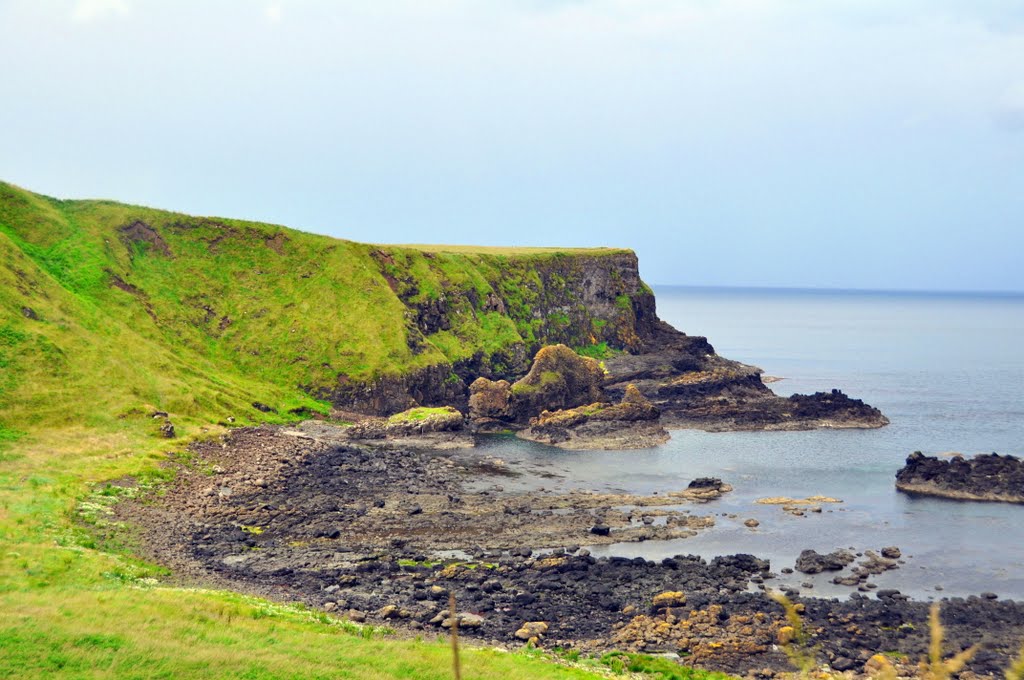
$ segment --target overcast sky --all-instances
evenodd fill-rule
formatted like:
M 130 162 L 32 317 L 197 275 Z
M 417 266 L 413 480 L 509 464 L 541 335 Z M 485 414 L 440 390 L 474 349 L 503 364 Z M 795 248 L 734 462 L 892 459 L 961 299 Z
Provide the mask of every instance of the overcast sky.
M 102 197 L 188 212 L 261 220 L 362 241 L 547 245 L 612 245 L 635 248 L 646 280 L 656 284 L 989 290 L 1024 290 L 1024 4 L 1018 0 L 466 0 L 262 1 L 0 0 L 0 179 L 58 197 Z

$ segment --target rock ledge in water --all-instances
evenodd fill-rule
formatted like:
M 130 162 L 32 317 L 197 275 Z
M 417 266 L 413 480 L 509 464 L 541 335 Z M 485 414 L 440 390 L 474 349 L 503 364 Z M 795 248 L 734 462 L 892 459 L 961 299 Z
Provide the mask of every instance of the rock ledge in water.
M 1024 503 L 1024 460 L 1009 455 L 985 454 L 969 459 L 956 455 L 947 460 L 926 456 L 918 451 L 908 457 L 905 466 L 898 471 L 896 477 L 896 489 L 906 492 L 955 499 L 1019 503 Z

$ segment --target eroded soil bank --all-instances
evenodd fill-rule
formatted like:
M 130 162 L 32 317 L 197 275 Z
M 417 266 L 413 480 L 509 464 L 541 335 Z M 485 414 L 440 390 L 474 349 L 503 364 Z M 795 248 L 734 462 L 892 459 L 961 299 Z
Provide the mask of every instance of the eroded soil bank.
M 770 564 L 749 555 L 724 556 L 708 562 L 689 555 L 659 561 L 593 558 L 581 545 L 682 537 L 711 527 L 714 499 L 729 488 L 704 480 L 691 489 L 668 489 L 651 496 L 546 491 L 545 471 L 516 466 L 463 449 L 440 451 L 378 450 L 332 441 L 328 435 L 299 429 L 264 427 L 237 430 L 224 440 L 197 444 L 173 487 L 163 496 L 120 505 L 121 518 L 141 527 L 146 550 L 187 582 L 215 584 L 286 600 L 299 600 L 335 613 L 411 631 L 442 633 L 449 622 L 448 593 L 456 594 L 464 636 L 510 646 L 536 636 L 538 644 L 591 650 L 626 649 L 681 654 L 687 663 L 738 673 L 791 670 L 777 642 L 784 621 L 781 608 L 756 587 L 774 582 Z M 797 598 L 820 659 L 836 669 L 859 671 L 875 652 L 915 660 L 927 650 L 927 603 L 909 601 L 895 591 L 882 591 L 877 599 L 856 595 L 847 601 Z M 1024 640 L 1024 603 L 971 598 L 944 602 L 947 648 L 952 653 L 978 641 L 985 644 L 969 668 L 981 674 L 1000 674 Z

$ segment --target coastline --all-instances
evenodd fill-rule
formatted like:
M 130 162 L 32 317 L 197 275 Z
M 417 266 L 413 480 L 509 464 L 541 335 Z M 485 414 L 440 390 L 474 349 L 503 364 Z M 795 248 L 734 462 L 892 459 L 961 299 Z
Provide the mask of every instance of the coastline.
M 534 644 L 593 652 L 621 649 L 659 653 L 688 652 L 691 664 L 736 673 L 769 668 L 773 674 L 789 670 L 788 660 L 774 642 L 785 621 L 781 610 L 762 591 L 780 582 L 780 567 L 748 555 L 726 555 L 709 561 L 683 554 L 656 562 L 641 558 L 595 558 L 581 545 L 678 538 L 713 529 L 716 500 L 732 492 L 722 482 L 695 480 L 692 494 L 685 489 L 645 496 L 549 491 L 550 473 L 467 451 L 419 451 L 338 444 L 297 431 L 265 426 L 232 431 L 224 440 L 193 445 L 191 461 L 160 499 L 129 501 L 117 507 L 119 518 L 141 527 L 149 555 L 191 582 L 210 583 L 276 599 L 296 600 L 350 619 L 392 626 L 412 633 L 442 629 L 447 594 L 455 593 L 469 617 L 459 627 L 466 638 L 513 647 L 523 644 L 516 634 L 526 622 L 544 622 L 546 631 Z M 844 601 L 790 593 L 805 608 L 807 625 L 819 635 L 826 661 L 838 670 L 857 670 L 880 648 L 916 656 L 928 647 L 922 627 L 929 605 L 883 588 L 872 598 L 856 590 Z M 988 673 L 1003 666 L 1024 634 L 1024 603 L 974 597 L 948 599 L 950 643 L 965 647 L 978 638 L 980 624 L 998 615 L 1005 624 L 998 632 L 986 631 L 991 652 L 969 668 Z M 685 592 L 685 603 L 658 608 L 656 597 L 675 591 Z M 212 478 L 192 470 L 216 469 Z

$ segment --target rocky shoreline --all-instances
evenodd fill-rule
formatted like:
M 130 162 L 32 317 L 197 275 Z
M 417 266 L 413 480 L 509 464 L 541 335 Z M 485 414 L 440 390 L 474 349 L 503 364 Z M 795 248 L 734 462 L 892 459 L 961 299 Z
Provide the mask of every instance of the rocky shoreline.
M 528 372 L 516 382 L 478 377 L 470 386 L 465 418 L 453 406 L 416 407 L 385 417 L 348 413 L 356 422 L 348 438 L 376 445 L 443 448 L 472 446 L 472 432 L 514 432 L 519 438 L 571 450 L 628 450 L 654 447 L 670 439 L 666 426 L 715 430 L 795 430 L 819 428 L 882 428 L 888 421 L 879 411 L 838 391 L 780 398 L 765 386 L 758 369 L 719 358 L 703 338 L 691 338 L 666 326 L 661 331 L 662 342 L 658 351 L 618 356 L 600 362 L 560 344 L 540 348 Z
M 896 489 L 907 493 L 963 500 L 1017 503 L 1024 503 L 1024 460 L 1009 455 L 983 454 L 967 459 L 960 455 L 955 455 L 947 460 L 926 456 L 917 450 L 907 458 L 905 466 L 898 471 L 896 477 Z
M 444 632 L 448 595 L 456 595 L 462 634 L 485 643 L 515 646 L 532 639 L 538 645 L 596 652 L 618 649 L 677 654 L 689 664 L 736 673 L 756 672 L 764 676 L 792 669 L 777 642 L 786 623 L 781 608 L 760 589 L 784 589 L 769 563 L 749 555 L 724 556 L 708 561 L 684 554 L 657 562 L 642 559 L 596 558 L 581 546 L 685 537 L 713 526 L 713 513 L 704 510 L 730 488 L 719 480 L 694 480 L 688 488 L 646 495 L 545 490 L 549 473 L 458 448 L 419 451 L 354 444 L 336 429 L 314 422 L 295 428 L 265 426 L 235 430 L 226 439 L 195 444 L 173 487 L 158 498 L 119 504 L 120 518 L 139 527 L 149 556 L 167 565 L 184 581 L 222 586 L 284 600 L 297 600 L 355 620 L 386 624 L 411 633 Z M 856 591 L 845 601 L 801 597 L 792 589 L 821 660 L 837 670 L 860 671 L 878 651 L 915 660 L 927 649 L 927 605 L 884 588 L 873 598 Z M 974 597 L 944 601 L 948 649 L 955 652 L 979 641 L 986 645 L 968 668 L 983 675 L 1001 672 L 1024 638 L 1024 604 Z M 848 577 L 843 571 L 855 556 L 806 554 L 794 567 L 837 571 L 837 578 L 852 578 L 867 591 L 871 574 L 896 566 L 894 547 L 878 547 L 882 554 L 865 554 Z

